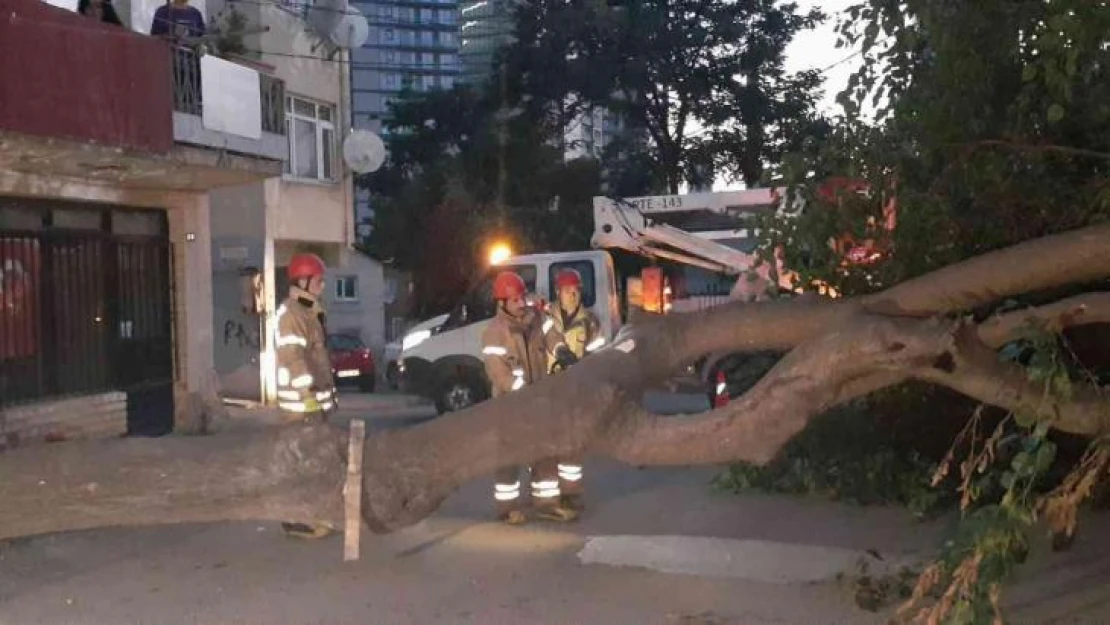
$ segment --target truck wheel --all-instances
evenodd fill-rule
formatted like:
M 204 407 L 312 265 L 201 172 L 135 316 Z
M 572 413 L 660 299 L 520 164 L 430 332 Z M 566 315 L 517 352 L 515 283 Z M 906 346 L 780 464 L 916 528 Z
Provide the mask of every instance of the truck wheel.
M 463 410 L 486 399 L 488 392 L 480 377 L 465 369 L 456 371 L 445 377 L 438 387 L 435 400 L 437 411 L 441 414 Z

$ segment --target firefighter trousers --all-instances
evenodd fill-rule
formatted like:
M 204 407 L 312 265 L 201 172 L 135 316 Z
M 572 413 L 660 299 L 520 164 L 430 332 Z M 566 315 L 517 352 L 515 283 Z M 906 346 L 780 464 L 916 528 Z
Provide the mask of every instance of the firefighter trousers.
M 557 465 L 560 490 L 562 495 L 581 495 L 583 487 L 583 468 L 582 457 L 575 457 L 561 458 Z
M 530 480 L 532 505 L 537 508 L 558 506 L 561 492 L 559 487 L 558 464 L 555 460 L 544 460 L 536 463 L 523 472 Z M 499 515 L 504 515 L 515 510 L 523 511 L 525 507 L 522 500 L 521 471 L 519 465 L 499 469 L 495 475 L 495 499 Z

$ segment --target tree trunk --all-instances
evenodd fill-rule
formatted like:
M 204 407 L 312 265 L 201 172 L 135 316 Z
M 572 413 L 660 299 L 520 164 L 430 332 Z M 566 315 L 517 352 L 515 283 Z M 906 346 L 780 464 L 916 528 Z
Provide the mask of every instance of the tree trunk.
M 993 352 L 1032 319 L 1062 327 L 1110 321 L 1110 293 L 1086 294 L 1039 308 L 1002 314 L 978 324 L 951 315 L 1020 294 L 1110 277 L 1110 224 L 1037 240 L 972 259 L 866 297 L 836 301 L 806 297 L 749 304 L 732 303 L 701 313 L 650 317 L 622 331 L 609 346 L 569 370 L 523 390 L 406 430 L 385 432 L 367 439 L 364 449 L 363 517 L 374 531 L 388 532 L 426 518 L 460 485 L 504 466 L 593 451 L 636 464 L 701 464 L 743 460 L 766 463 L 816 415 L 830 407 L 911 378 L 944 385 L 985 402 L 1012 409 L 1033 409 L 1057 428 L 1080 434 L 1102 433 L 1110 423 L 1110 404 L 1092 389 L 1079 386 L 1071 398 L 1048 401 L 1016 366 L 999 363 Z M 0 453 L 0 538 L 100 526 L 247 519 L 340 522 L 346 431 L 323 425 L 178 438 L 61 443 Z M 754 388 L 725 407 L 690 417 L 661 417 L 647 413 L 640 405 L 642 390 L 710 351 L 756 351 L 791 350 Z

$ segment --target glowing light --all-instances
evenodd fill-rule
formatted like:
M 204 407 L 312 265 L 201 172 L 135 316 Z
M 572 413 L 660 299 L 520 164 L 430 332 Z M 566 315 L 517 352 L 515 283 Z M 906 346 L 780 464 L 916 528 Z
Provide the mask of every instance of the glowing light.
M 489 254 L 489 263 L 492 265 L 498 265 L 509 259 L 512 255 L 512 249 L 507 243 L 501 242 L 497 242 L 490 247 Z

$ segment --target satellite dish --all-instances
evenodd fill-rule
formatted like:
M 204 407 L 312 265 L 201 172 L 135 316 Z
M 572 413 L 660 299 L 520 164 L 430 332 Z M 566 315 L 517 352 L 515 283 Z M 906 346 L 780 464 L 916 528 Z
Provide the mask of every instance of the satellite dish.
M 340 18 L 330 34 L 330 41 L 338 47 L 348 49 L 359 48 L 366 42 L 369 36 L 369 28 L 368 21 L 358 8 L 354 6 L 349 6 L 344 14 Z
M 351 132 L 343 142 L 343 157 L 345 162 L 350 169 L 358 173 L 369 173 L 378 170 L 384 162 L 386 154 L 384 143 L 378 135 L 370 131 L 359 129 Z
M 331 35 L 347 12 L 348 7 L 347 0 L 317 0 L 306 10 L 305 19 L 309 27 L 322 39 L 329 40 Z

